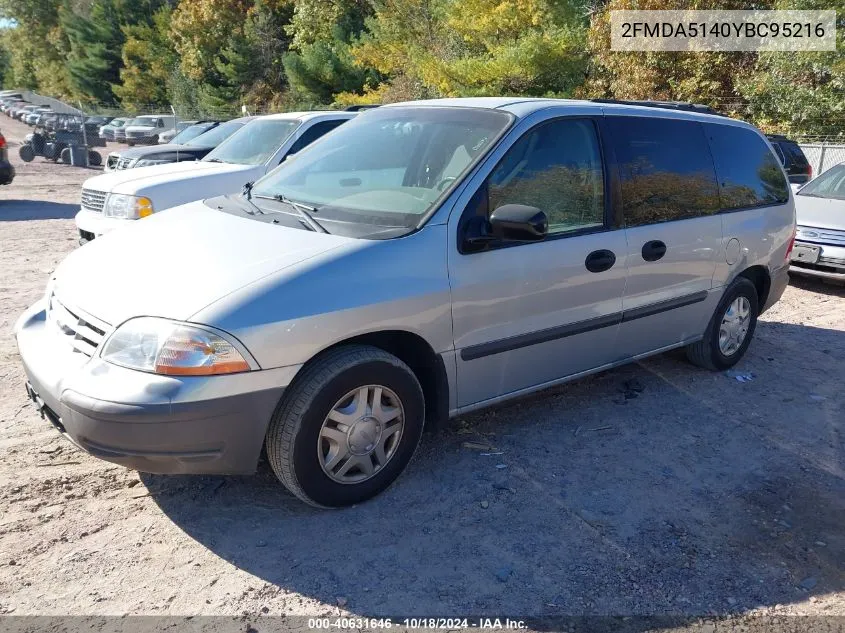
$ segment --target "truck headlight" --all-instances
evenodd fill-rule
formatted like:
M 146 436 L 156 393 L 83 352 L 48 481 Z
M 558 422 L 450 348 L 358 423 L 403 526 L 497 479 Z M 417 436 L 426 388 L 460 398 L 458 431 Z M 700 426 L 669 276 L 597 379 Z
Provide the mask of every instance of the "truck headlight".
M 165 375 L 200 376 L 226 374 L 249 371 L 253 368 L 236 346 L 222 335 L 200 326 L 182 323 L 154 317 L 138 317 L 125 322 L 105 342 L 100 355 L 104 361 L 132 369 Z
M 152 202 L 149 198 L 141 196 L 141 197 L 123 194 L 117 194 L 111 193 L 107 198 L 104 206 L 103 213 L 105 217 L 119 218 L 124 219 L 138 219 L 146 217 L 150 215 L 154 212 Z

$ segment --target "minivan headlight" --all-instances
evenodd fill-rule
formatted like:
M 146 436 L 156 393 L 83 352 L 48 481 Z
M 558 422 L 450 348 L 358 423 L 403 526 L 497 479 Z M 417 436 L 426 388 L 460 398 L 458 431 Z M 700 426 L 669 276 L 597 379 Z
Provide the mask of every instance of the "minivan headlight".
M 150 215 L 154 212 L 152 202 L 149 198 L 141 196 L 141 197 L 123 194 L 116 194 L 112 193 L 107 197 L 103 211 L 105 217 L 119 218 L 124 219 L 138 219 L 146 217 Z
M 125 322 L 106 340 L 100 355 L 104 361 L 132 369 L 166 375 L 201 376 L 236 373 L 253 369 L 236 346 L 222 335 L 202 327 L 154 317 L 138 317 Z

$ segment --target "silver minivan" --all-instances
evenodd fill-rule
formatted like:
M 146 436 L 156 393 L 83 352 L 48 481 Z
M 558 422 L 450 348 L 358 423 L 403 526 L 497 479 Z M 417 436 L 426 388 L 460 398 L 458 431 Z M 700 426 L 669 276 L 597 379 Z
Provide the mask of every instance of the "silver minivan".
M 365 112 L 238 193 L 191 203 L 155 215 L 71 252 L 51 277 L 44 297 L 19 319 L 15 333 L 28 380 L 27 391 L 45 418 L 81 448 L 106 460 L 154 473 L 249 473 L 255 469 L 263 448 L 277 476 L 299 499 L 332 508 L 360 502 L 386 489 L 408 465 L 425 425 L 667 350 L 684 346 L 694 364 L 720 371 L 736 364 L 749 347 L 758 316 L 783 294 L 795 231 L 794 203 L 783 169 L 765 137 L 747 124 L 678 104 L 640 104 L 519 98 L 471 98 L 394 104 Z

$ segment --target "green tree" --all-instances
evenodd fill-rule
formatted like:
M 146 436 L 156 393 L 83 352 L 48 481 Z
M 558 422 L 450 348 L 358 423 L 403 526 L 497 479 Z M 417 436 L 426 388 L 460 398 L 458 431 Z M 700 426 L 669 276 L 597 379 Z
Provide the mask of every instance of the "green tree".
M 164 5 L 154 12 L 150 21 L 122 26 L 124 40 L 121 56 L 123 66 L 120 70 L 120 81 L 112 87 L 114 93 L 125 108 L 136 110 L 148 104 L 158 106 L 168 105 L 169 101 L 170 80 L 178 60 L 169 33 L 172 11 L 169 5 Z
M 837 22 L 838 43 L 837 50 L 824 52 L 768 52 L 760 53 L 751 73 L 737 82 L 738 92 L 747 103 L 745 114 L 767 131 L 783 133 L 792 136 L 845 137 L 845 31 L 845 13 L 840 9 Z M 819 0 L 782 0 L 775 7 L 779 9 L 830 9 L 830 3 Z
M 593 16 L 589 33 L 588 46 L 591 61 L 587 81 L 580 93 L 585 96 L 605 98 L 671 100 L 698 102 L 713 106 L 726 113 L 735 113 L 745 107 L 736 89 L 736 82 L 752 71 L 757 53 L 749 52 L 619 52 L 610 50 L 610 11 L 625 9 L 746 9 L 748 5 L 740 0 L 699 0 L 692 5 L 682 0 L 610 0 L 601 11 Z M 759 8 L 771 8 L 770 0 L 756 3 Z
M 93 0 L 88 16 L 74 11 L 70 0 L 65 0 L 60 13 L 60 22 L 69 44 L 67 60 L 67 70 L 69 78 L 78 98 L 88 100 L 109 103 L 116 102 L 111 86 L 120 80 L 121 53 L 124 37 L 120 23 L 120 12 L 115 0 Z
M 69 80 L 65 62 L 67 51 L 67 40 L 59 24 L 58 15 L 62 0 L 0 0 L 0 16 L 14 21 L 16 25 L 6 32 L 7 49 L 11 54 L 7 81 L 19 88 L 38 90 L 49 95 L 59 97 L 70 97 L 73 93 Z
M 372 69 L 357 65 L 352 54 L 351 43 L 364 31 L 366 18 L 372 13 L 370 5 L 362 0 L 298 0 L 287 31 L 293 37 L 290 45 L 291 51 L 284 56 L 284 69 L 289 83 L 296 95 L 306 104 L 330 104 L 337 92 L 361 92 L 367 84 L 377 84 L 378 76 Z

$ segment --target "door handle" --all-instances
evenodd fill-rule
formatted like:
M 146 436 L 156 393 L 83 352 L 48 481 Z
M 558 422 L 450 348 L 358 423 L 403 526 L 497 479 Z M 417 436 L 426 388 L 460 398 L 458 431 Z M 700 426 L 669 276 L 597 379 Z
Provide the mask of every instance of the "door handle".
M 646 261 L 650 262 L 659 260 L 664 256 L 667 250 L 666 244 L 662 241 L 658 240 L 652 240 L 644 244 L 642 248 L 642 258 Z
M 615 254 L 611 250 L 602 249 L 591 252 L 586 258 L 585 263 L 586 268 L 591 272 L 596 273 L 603 272 L 610 269 L 615 264 L 616 258 Z

